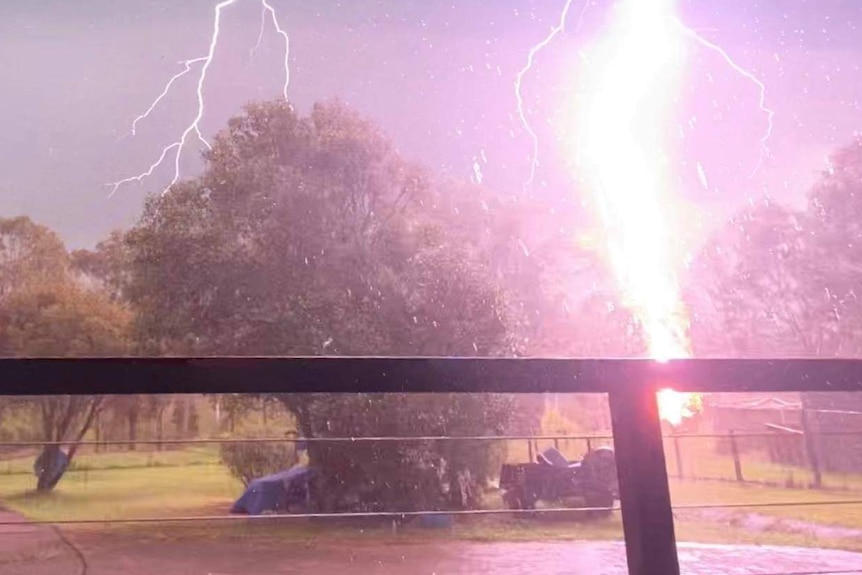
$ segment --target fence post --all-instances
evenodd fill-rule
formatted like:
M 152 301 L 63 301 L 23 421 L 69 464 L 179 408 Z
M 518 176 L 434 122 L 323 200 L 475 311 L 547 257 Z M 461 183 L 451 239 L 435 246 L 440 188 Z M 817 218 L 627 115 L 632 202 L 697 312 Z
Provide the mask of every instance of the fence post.
M 662 434 L 655 389 L 645 386 L 633 388 L 622 384 L 609 393 L 610 406 L 628 567 L 630 575 L 680 575 Z
M 587 451 L 588 453 L 592 451 L 592 445 L 591 438 L 589 437 L 586 438 L 586 443 Z
M 674 447 L 674 451 L 676 463 L 677 475 L 681 480 L 684 476 L 683 471 L 683 465 L 682 461 L 680 445 L 679 441 L 679 437 L 677 433 L 676 428 L 672 427 L 672 432 Z
M 822 476 L 819 459 L 813 436 L 810 432 L 808 418 L 809 410 L 803 409 L 801 413 L 801 425 L 808 459 L 813 475 L 813 486 L 819 489 L 822 485 Z
M 733 459 L 736 482 L 744 482 L 740 458 L 737 441 L 734 430 L 730 430 L 729 435 L 731 451 Z
M 528 461 L 531 463 L 535 462 L 534 461 L 533 448 L 532 440 L 528 438 L 527 442 L 528 452 Z

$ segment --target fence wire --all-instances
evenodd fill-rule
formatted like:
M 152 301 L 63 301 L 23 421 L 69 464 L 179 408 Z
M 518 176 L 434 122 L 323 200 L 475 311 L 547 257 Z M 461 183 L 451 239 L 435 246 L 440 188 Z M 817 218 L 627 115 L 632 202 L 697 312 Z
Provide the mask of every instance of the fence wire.
M 252 437 L 222 438 L 120 439 L 102 440 L 62 441 L 24 440 L 0 441 L 0 448 L 17 447 L 61 446 L 73 443 L 82 446 L 122 446 L 131 444 L 142 445 L 234 444 L 251 443 L 325 443 L 412 442 L 472 441 L 492 442 L 497 441 L 575 441 L 610 441 L 614 439 L 612 434 L 598 434 L 596 435 L 512 435 L 448 436 L 359 436 L 337 437 Z M 756 438 L 772 438 L 782 435 L 783 429 L 770 432 L 709 433 L 701 434 L 666 434 L 662 436 L 666 440 L 709 439 L 726 439 L 733 437 L 737 439 Z M 860 431 L 819 431 L 813 435 L 822 436 L 860 436 Z
M 80 519 L 51 519 L 13 520 L 0 521 L 0 526 L 29 525 L 139 524 L 160 522 L 171 523 L 249 521 L 256 522 L 307 519 L 345 519 L 376 518 L 404 519 L 428 516 L 450 516 L 539 515 L 600 512 L 619 512 L 619 505 L 611 507 L 568 507 L 533 509 L 490 509 L 456 510 L 394 511 L 372 512 L 322 513 L 303 513 L 252 515 L 237 514 L 219 515 L 145 517 L 116 519 L 112 518 Z M 727 509 L 748 509 L 790 507 L 808 507 L 846 505 L 862 505 L 862 499 L 849 499 L 847 500 L 831 500 L 814 502 L 806 501 L 731 503 L 714 504 L 710 503 L 673 505 L 672 510 L 677 511 Z

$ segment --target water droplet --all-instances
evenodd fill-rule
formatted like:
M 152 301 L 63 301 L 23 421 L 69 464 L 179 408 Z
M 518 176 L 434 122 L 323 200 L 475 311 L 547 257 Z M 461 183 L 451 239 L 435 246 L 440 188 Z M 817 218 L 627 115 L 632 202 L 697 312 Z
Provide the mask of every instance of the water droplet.
M 696 165 L 697 172 L 699 181 L 704 189 L 709 189 L 709 186 L 706 173 L 704 168 L 702 164 L 698 161 Z

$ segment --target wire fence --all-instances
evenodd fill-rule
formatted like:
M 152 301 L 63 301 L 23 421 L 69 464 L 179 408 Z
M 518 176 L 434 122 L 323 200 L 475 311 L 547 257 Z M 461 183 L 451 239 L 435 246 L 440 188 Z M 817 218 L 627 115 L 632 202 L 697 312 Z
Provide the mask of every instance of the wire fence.
M 814 509 L 862 509 L 862 475 L 823 472 L 819 490 L 826 495 L 813 500 L 795 499 L 801 488 L 815 488 L 810 462 L 804 455 L 803 433 L 791 427 L 772 425 L 762 432 L 665 434 L 664 438 L 667 466 L 675 502 L 673 509 L 678 521 L 691 521 L 693 516 L 718 512 L 804 517 Z M 306 449 L 314 445 L 390 443 L 425 444 L 467 442 L 504 445 L 506 461 L 519 462 L 535 461 L 535 456 L 552 445 L 571 458 L 579 456 L 601 445 L 613 446 L 613 436 L 608 433 L 589 434 L 497 435 L 453 436 L 448 435 L 335 437 L 266 436 L 262 437 L 217 437 L 156 439 L 150 438 L 85 440 L 80 442 L 78 460 L 68 473 L 82 475 L 77 487 L 93 482 L 94 493 L 101 486 L 100 471 L 117 471 L 110 464 L 100 469 L 99 455 L 117 455 L 126 470 L 160 467 L 222 466 L 216 448 L 221 446 L 289 443 Z M 565 505 L 535 509 L 501 508 L 347 512 L 302 512 L 255 515 L 212 513 L 139 514 L 130 516 L 76 517 L 43 509 L 36 518 L 0 519 L 0 529 L 44 526 L 64 531 L 78 527 L 106 530 L 125 525 L 161 529 L 170 526 L 201 526 L 207 530 L 216 526 L 273 525 L 300 526 L 309 521 L 318 522 L 322 530 L 345 521 L 367 521 L 395 532 L 411 522 L 440 517 L 467 522 L 483 518 L 495 524 L 501 520 L 566 520 L 598 513 L 616 515 L 621 508 Z M 786 489 L 784 498 L 759 501 L 713 501 L 709 485 L 696 492 L 702 497 L 695 501 L 677 497 L 676 488 L 701 481 L 770 486 Z M 6 459 L 0 458 L 0 501 L 3 501 L 2 476 L 33 474 L 32 465 L 36 454 L 46 446 L 66 446 L 70 443 L 32 440 L 0 441 L 0 453 L 6 452 Z M 834 575 L 862 573 L 862 569 L 776 571 L 766 575 Z M 859 432 L 834 430 L 815 434 L 829 441 L 858 436 Z M 779 443 L 803 450 L 803 458 L 797 461 L 776 447 Z M 858 489 L 859 498 L 837 493 L 827 498 L 829 488 L 852 490 Z M 204 450 L 199 458 L 182 455 L 198 449 Z M 195 485 L 177 485 L 177 489 L 195 490 Z M 124 505 L 120 496 L 116 506 Z
M 845 454 L 856 454 L 855 440 L 862 438 L 860 431 L 831 431 L 806 434 L 800 430 L 772 424 L 763 432 L 745 432 L 668 434 L 663 437 L 669 477 L 685 480 L 714 480 L 788 487 L 814 487 L 827 489 L 862 490 L 862 460 L 857 471 L 830 467 L 831 459 L 818 453 L 825 445 L 840 446 L 845 437 L 851 445 Z M 160 460 L 156 452 L 170 453 L 193 447 L 287 443 L 305 449 L 314 444 L 340 444 L 399 443 L 427 444 L 459 442 L 474 442 L 502 445 L 505 459 L 509 463 L 535 461 L 537 455 L 547 448 L 555 447 L 572 459 L 601 446 L 613 446 L 613 436 L 608 433 L 593 434 L 497 435 L 454 436 L 445 435 L 403 436 L 300 437 L 296 436 L 176 438 L 172 439 L 116 439 L 84 440 L 76 443 L 80 454 L 136 451 L 150 457 L 138 462 L 139 467 L 166 466 L 172 463 Z M 21 463 L 21 457 L 33 450 L 51 446 L 69 446 L 70 442 L 30 440 L 0 441 L 0 474 L 29 472 Z M 71 471 L 88 469 L 94 466 L 79 459 Z M 839 463 L 847 465 L 849 457 L 841 456 Z

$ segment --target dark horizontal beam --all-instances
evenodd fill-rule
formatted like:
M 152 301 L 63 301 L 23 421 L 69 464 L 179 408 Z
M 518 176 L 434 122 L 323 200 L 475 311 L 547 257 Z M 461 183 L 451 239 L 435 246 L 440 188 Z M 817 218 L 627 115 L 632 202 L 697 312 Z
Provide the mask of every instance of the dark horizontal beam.
M 739 359 L 691 359 L 661 363 L 650 360 L 626 359 L 406 358 L 369 357 L 333 358 L 328 357 L 274 358 L 237 357 L 233 358 L 168 358 L 0 359 L 0 395 L 101 394 L 280 392 L 504 392 L 527 393 L 547 392 L 603 393 L 611 390 L 671 387 L 680 391 L 723 392 L 862 391 L 862 361 L 838 359 L 787 359 L 765 360 Z

